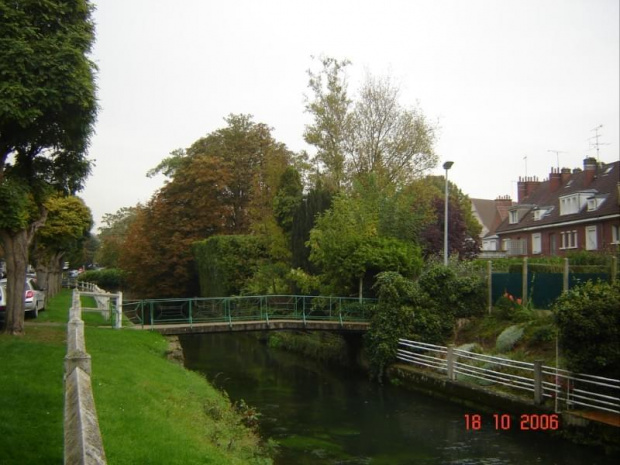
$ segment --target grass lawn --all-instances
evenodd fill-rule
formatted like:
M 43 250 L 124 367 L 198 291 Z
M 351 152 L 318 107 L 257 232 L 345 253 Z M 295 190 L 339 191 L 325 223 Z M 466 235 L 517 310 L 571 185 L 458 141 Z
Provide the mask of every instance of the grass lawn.
M 104 321 L 98 314 L 87 314 L 86 319 L 86 348 L 92 359 L 92 383 L 108 464 L 222 464 L 272 463 L 258 437 L 240 423 L 240 417 L 223 394 L 209 385 L 203 377 L 165 359 L 167 341 L 159 334 L 127 328 L 119 331 L 106 327 L 96 327 Z M 71 302 L 70 291 L 65 290 L 51 300 L 37 320 L 27 320 L 25 337 L 0 336 L 0 464 L 60 464 L 63 460 L 63 361 L 66 350 L 64 325 Z M 88 306 L 95 306 L 90 302 L 83 302 Z

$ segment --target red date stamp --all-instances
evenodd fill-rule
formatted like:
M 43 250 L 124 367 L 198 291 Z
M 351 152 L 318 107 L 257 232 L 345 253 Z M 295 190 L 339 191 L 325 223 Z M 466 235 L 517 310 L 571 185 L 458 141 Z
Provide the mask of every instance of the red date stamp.
M 522 414 L 517 418 L 507 414 L 493 414 L 493 422 L 495 430 L 510 430 L 514 428 L 523 431 L 551 431 L 560 429 L 560 422 L 558 414 Z M 482 429 L 483 425 L 483 417 L 479 414 L 465 414 L 464 417 L 466 430 L 470 430 L 477 431 Z

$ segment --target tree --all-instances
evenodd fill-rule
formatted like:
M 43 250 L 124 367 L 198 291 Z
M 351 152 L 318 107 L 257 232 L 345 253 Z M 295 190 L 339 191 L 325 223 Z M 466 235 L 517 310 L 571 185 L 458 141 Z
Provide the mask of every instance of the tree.
M 436 137 L 434 128 L 418 108 L 407 108 L 399 103 L 400 91 L 389 78 L 378 78 L 368 75 L 356 99 L 351 100 L 348 95 L 346 67 L 351 63 L 347 60 L 339 61 L 332 58 L 321 58 L 322 70 L 317 73 L 309 71 L 309 87 L 313 94 L 313 100 L 307 98 L 306 111 L 313 116 L 313 124 L 307 125 L 304 135 L 306 141 L 317 148 L 316 160 L 321 163 L 325 170 L 323 174 L 327 187 L 335 191 L 352 186 L 353 180 L 363 181 L 368 174 L 375 174 L 380 187 L 385 187 L 392 184 L 402 187 L 436 165 L 437 157 L 433 148 Z
M 168 158 L 159 166 L 164 166 L 171 178 L 152 198 L 145 206 L 138 208 L 136 218 L 128 230 L 127 237 L 123 244 L 120 262 L 122 269 L 128 272 L 127 278 L 131 287 L 143 296 L 162 297 L 197 295 L 198 287 L 192 253 L 192 243 L 217 234 L 253 234 L 262 236 L 268 250 L 275 256 L 286 250 L 284 239 L 273 215 L 272 207 L 280 178 L 294 156 L 284 145 L 272 138 L 270 128 L 265 124 L 253 122 L 250 115 L 231 115 L 225 119 L 227 126 L 217 130 L 198 140 L 187 150 L 173 152 L 174 163 Z
M 407 109 L 399 103 L 399 90 L 389 78 L 378 78 L 368 75 L 360 91 L 359 97 L 355 104 L 351 125 L 352 129 L 347 146 L 351 152 L 349 158 L 351 166 L 350 170 L 353 175 L 376 173 L 382 185 L 396 184 L 401 186 L 417 178 L 436 165 L 438 157 L 434 152 L 435 130 L 427 121 L 423 113 L 418 109 Z
M 102 218 L 103 225 L 99 229 L 99 237 L 100 245 L 95 257 L 95 261 L 103 267 L 116 268 L 119 266 L 119 260 L 123 244 L 127 236 L 129 228 L 135 219 L 136 215 L 136 207 L 122 207 L 117 212 L 110 214 L 104 214 Z
M 458 254 L 460 259 L 470 259 L 476 256 L 480 250 L 479 239 L 481 228 L 480 224 L 473 216 L 470 199 L 457 186 L 449 182 L 448 234 L 449 254 Z M 428 176 L 416 182 L 419 186 L 430 194 L 432 199 L 431 203 L 433 214 L 433 220 L 425 228 L 421 234 L 422 243 L 426 256 L 443 254 L 444 240 L 445 208 L 445 178 L 441 176 Z
M 47 297 L 51 297 L 59 291 L 61 286 L 63 263 L 67 254 L 79 250 L 87 238 L 93 223 L 91 211 L 79 197 L 71 196 L 64 197 L 58 195 L 49 198 L 46 202 L 45 207 L 48 212 L 46 223 L 38 230 L 34 240 L 34 256 L 36 260 L 36 266 L 38 282 L 46 291 Z
M 327 57 L 320 58 L 322 70 L 317 73 L 311 70 L 307 71 L 309 78 L 308 86 L 313 94 L 313 101 L 306 97 L 306 111 L 314 117 L 313 125 L 307 125 L 304 134 L 305 141 L 317 148 L 316 160 L 323 164 L 326 169 L 324 179 L 326 188 L 332 191 L 339 191 L 346 181 L 346 149 L 345 144 L 347 140 L 351 122 L 350 101 L 347 94 L 347 83 L 344 74 L 346 67 L 351 63 L 347 60 L 340 61 Z
M 326 211 L 317 221 L 316 226 L 310 233 L 310 260 L 321 268 L 324 281 L 332 291 L 348 293 L 352 290 L 354 282 L 358 287 L 358 295 L 361 300 L 363 293 L 363 283 L 365 278 L 372 279 L 380 271 L 395 271 L 411 276 L 422 266 L 420 251 L 414 245 L 392 237 L 385 237 L 378 234 L 379 213 L 375 205 L 364 201 L 364 199 L 351 197 L 341 194 L 335 200 L 330 210 Z
M 37 229 L 44 224 L 46 216 L 45 200 L 51 191 L 73 193 L 79 190 L 90 170 L 90 164 L 85 155 L 95 119 L 97 107 L 95 98 L 94 65 L 87 57 L 94 39 L 94 25 L 91 19 L 92 7 L 87 0 L 70 2 L 52 1 L 42 2 L 31 0 L 12 2 L 1 0 L 0 5 L 0 131 L 0 238 L 6 257 L 8 277 L 8 297 L 5 333 L 23 334 L 23 305 L 24 280 L 28 257 L 28 249 Z

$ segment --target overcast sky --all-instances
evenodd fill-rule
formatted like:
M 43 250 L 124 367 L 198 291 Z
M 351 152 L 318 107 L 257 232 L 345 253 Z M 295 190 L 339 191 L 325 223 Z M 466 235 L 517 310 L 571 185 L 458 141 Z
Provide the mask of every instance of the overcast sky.
M 441 161 L 433 174 L 443 174 L 442 162 L 455 161 L 448 177 L 472 198 L 491 198 L 509 194 L 516 199 L 516 180 L 526 174 L 544 179 L 557 163 L 556 149 L 561 166 L 578 167 L 585 156 L 597 156 L 591 140 L 600 124 L 600 161 L 611 162 L 619 159 L 619 55 L 619 0 L 406 0 L 356 1 L 120 0 L 99 0 L 95 14 L 97 39 L 92 56 L 98 67 L 99 116 L 89 154 L 97 163 L 82 195 L 100 226 L 101 215 L 148 200 L 164 181 L 162 177 L 148 179 L 145 174 L 176 148 L 188 148 L 194 141 L 225 125 L 223 118 L 232 113 L 253 114 L 254 120 L 274 127 L 274 137 L 294 151 L 313 149 L 303 142 L 303 131 L 310 118 L 304 111 L 304 94 L 308 92 L 306 70 L 314 65 L 311 56 L 324 55 L 353 61 L 349 71 L 350 91 L 354 91 L 366 72 L 381 76 L 389 74 L 401 87 L 401 104 L 419 108 L 441 128 L 436 149 Z

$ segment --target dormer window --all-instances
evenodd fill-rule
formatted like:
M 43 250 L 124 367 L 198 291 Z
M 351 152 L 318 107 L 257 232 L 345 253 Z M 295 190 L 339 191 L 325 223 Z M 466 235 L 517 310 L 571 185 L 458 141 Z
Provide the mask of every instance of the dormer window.
M 560 215 L 566 215 L 579 213 L 583 208 L 587 205 L 588 201 L 596 191 L 586 191 L 564 196 L 559 198 L 560 210 Z
M 534 221 L 539 221 L 549 214 L 553 208 L 554 207 L 542 207 L 544 208 L 539 208 L 533 211 L 533 217 Z
M 509 212 L 509 224 L 517 224 L 519 220 L 518 215 L 518 210 L 512 210 L 510 211 Z
M 605 201 L 605 196 L 600 196 L 602 197 L 592 197 L 587 200 L 587 211 L 594 211 L 598 209 Z

